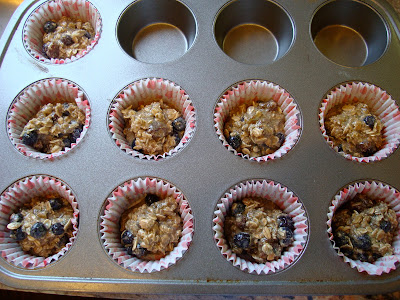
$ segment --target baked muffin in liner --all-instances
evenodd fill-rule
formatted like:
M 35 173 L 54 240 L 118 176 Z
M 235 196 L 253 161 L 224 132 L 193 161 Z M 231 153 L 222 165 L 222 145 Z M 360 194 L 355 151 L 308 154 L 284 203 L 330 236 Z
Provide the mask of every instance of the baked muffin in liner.
M 400 226 L 398 226 L 395 237 L 392 244 L 394 250 L 394 254 L 389 256 L 385 256 L 378 259 L 373 263 L 366 262 L 362 262 L 359 260 L 354 260 L 349 258 L 342 253 L 335 243 L 331 225 L 333 216 L 339 207 L 352 199 L 358 194 L 363 194 L 368 196 L 372 199 L 384 201 L 389 207 L 395 211 L 398 222 L 400 223 L 400 192 L 387 184 L 377 181 L 359 181 L 345 187 L 338 192 L 333 199 L 329 208 L 327 225 L 328 229 L 328 235 L 333 245 L 333 247 L 346 263 L 350 264 L 351 268 L 355 268 L 360 272 L 365 272 L 371 275 L 380 275 L 395 270 L 400 260 Z
M 339 86 L 330 91 L 326 97 L 322 102 L 319 111 L 319 122 L 323 137 L 332 148 L 347 159 L 359 162 L 371 162 L 378 161 L 387 157 L 393 153 L 398 147 L 400 140 L 400 112 L 397 104 L 387 92 L 376 86 L 365 82 L 351 82 Z M 365 157 L 356 157 L 339 150 L 334 144 L 328 135 L 325 126 L 325 118 L 330 109 L 337 105 L 347 103 L 363 103 L 367 104 L 372 113 L 379 117 L 383 127 L 382 134 L 385 140 L 383 147 L 371 156 Z
M 299 108 L 297 104 L 289 94 L 289 93 L 282 88 L 270 82 L 259 80 L 241 82 L 229 88 L 219 100 L 216 105 L 214 113 L 214 126 L 219 139 L 228 150 L 241 157 L 260 162 L 279 158 L 291 150 L 298 140 L 301 133 L 301 117 Z M 256 99 L 266 101 L 273 100 L 279 105 L 285 117 L 285 140 L 281 147 L 273 153 L 264 156 L 252 157 L 246 154 L 236 151 L 227 141 L 224 135 L 224 124 L 232 111 L 238 106 L 244 103 L 252 104 L 252 101 Z
M 31 269 L 44 267 L 59 260 L 72 246 L 76 238 L 78 230 L 78 223 L 79 213 L 77 200 L 68 186 L 63 182 L 56 178 L 45 175 L 35 175 L 20 179 L 7 188 L 0 196 L 0 251 L 1 255 L 8 263 L 21 268 Z M 10 216 L 26 203 L 29 203 L 33 197 L 46 195 L 55 193 L 64 198 L 70 203 L 73 210 L 73 218 L 71 221 L 73 228 L 72 236 L 67 244 L 57 253 L 46 258 L 32 255 L 23 251 L 18 243 L 10 235 L 11 231 L 7 229 L 7 225 L 10 221 Z
M 15 147 L 23 154 L 30 157 L 41 159 L 52 159 L 60 156 L 68 152 L 77 146 L 87 132 L 90 122 L 90 105 L 83 91 L 74 83 L 64 79 L 52 78 L 38 81 L 30 85 L 21 92 L 14 100 L 9 109 L 7 117 L 7 129 L 9 138 Z M 39 111 L 41 107 L 49 103 L 62 103 L 69 102 L 77 105 L 80 110 L 85 114 L 85 123 L 79 138 L 77 138 L 75 143 L 61 151 L 49 154 L 40 152 L 33 148 L 24 144 L 21 137 L 24 127 Z
M 252 180 L 237 184 L 226 192 L 224 196 L 218 201 L 214 214 L 213 223 L 214 239 L 222 255 L 236 267 L 243 271 L 250 273 L 263 274 L 272 274 L 283 270 L 289 267 L 299 259 L 305 249 L 308 238 L 308 221 L 306 212 L 304 207 L 298 198 L 290 191 L 279 183 L 267 180 Z M 224 234 L 224 226 L 225 218 L 233 203 L 246 197 L 260 197 L 273 202 L 285 213 L 292 217 L 294 224 L 294 241 L 282 255 L 279 259 L 273 261 L 269 261 L 263 264 L 259 263 L 251 262 L 240 257 L 236 254 L 232 252 Z
M 114 99 L 111 104 L 109 111 L 109 130 L 114 141 L 119 148 L 128 154 L 142 159 L 157 160 L 170 156 L 178 152 L 188 143 L 194 132 L 196 124 L 196 114 L 192 102 L 184 90 L 179 86 L 169 80 L 158 78 L 147 78 L 133 82 L 122 90 Z M 168 152 L 158 155 L 147 155 L 133 149 L 127 140 L 123 131 L 125 127 L 125 121 L 121 111 L 130 106 L 135 109 L 142 105 L 146 105 L 160 100 L 181 113 L 186 122 L 186 127 L 182 138 L 177 146 Z
M 87 54 L 97 43 L 100 37 L 101 32 L 102 22 L 100 14 L 91 2 L 84 0 L 51 0 L 44 3 L 34 10 L 28 18 L 24 26 L 23 33 L 23 43 L 29 54 L 39 61 L 55 64 L 62 64 L 77 60 Z M 43 39 L 44 33 L 43 26 L 47 21 L 54 20 L 59 20 L 63 16 L 72 18 L 73 19 L 79 19 L 83 22 L 90 22 L 95 32 L 95 35 L 90 44 L 86 49 L 79 52 L 74 56 L 65 59 L 53 58 L 49 58 L 43 55 L 42 49 L 43 45 Z
M 176 263 L 182 257 L 189 247 L 193 238 L 194 228 L 194 220 L 190 206 L 181 191 L 169 183 L 160 179 L 155 178 L 145 177 L 130 180 L 122 184 L 115 189 L 107 199 L 104 210 L 101 216 L 100 230 L 101 234 L 101 240 L 106 251 L 114 261 L 124 268 L 135 272 L 148 273 L 159 271 L 168 268 Z M 176 247 L 164 257 L 158 260 L 153 260 L 147 261 L 128 254 L 121 242 L 120 220 L 121 216 L 135 201 L 140 199 L 143 195 L 149 193 L 154 194 L 162 198 L 169 196 L 173 197 L 179 205 L 179 209 L 183 224 L 182 235 Z

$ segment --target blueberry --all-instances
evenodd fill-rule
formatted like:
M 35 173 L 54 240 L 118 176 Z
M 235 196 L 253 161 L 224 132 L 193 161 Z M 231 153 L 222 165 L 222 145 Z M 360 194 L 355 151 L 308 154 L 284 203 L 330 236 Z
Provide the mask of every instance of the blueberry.
M 380 227 L 385 233 L 389 233 L 387 232 L 391 231 L 391 223 L 389 221 L 383 220 L 380 223 Z
M 17 241 L 20 241 L 25 239 L 27 235 L 23 230 L 22 232 L 22 227 L 20 227 L 17 229 L 12 231 L 12 232 L 14 236 Z
M 69 35 L 63 35 L 61 39 L 61 41 L 62 41 L 64 45 L 69 46 L 73 44 L 74 42 L 71 36 Z
M 30 146 L 32 146 L 37 142 L 38 138 L 38 133 L 35 131 L 31 131 L 26 133 L 22 135 L 22 141 L 25 145 Z
M 186 126 L 186 121 L 181 117 L 179 117 L 172 121 L 173 130 L 174 129 L 176 131 L 180 131 L 184 130 Z
M 244 212 L 245 210 L 245 204 L 243 202 L 239 201 L 238 202 L 234 202 L 232 205 L 232 215 L 235 216 Z
M 278 217 L 279 223 L 279 227 L 290 228 L 292 230 L 294 230 L 294 222 L 292 218 L 290 216 L 286 215 L 281 215 Z
M 14 213 L 16 214 L 12 214 L 10 218 L 10 222 L 21 222 L 23 219 L 24 218 L 22 214 L 20 213 Z
M 239 232 L 241 233 L 236 234 L 233 239 L 234 244 L 239 248 L 245 249 L 249 247 L 250 243 L 250 236 L 249 234 L 244 232 Z
M 372 257 L 373 261 L 375 261 L 379 259 L 381 256 L 382 258 L 382 255 L 378 253 L 372 253 Z
M 50 229 L 54 235 L 62 235 L 64 232 L 64 226 L 60 223 L 57 223 L 53 224 L 50 228 Z
M 131 145 L 132 149 L 136 146 L 136 139 L 133 140 Z
M 368 262 L 369 258 L 367 254 L 365 253 L 358 253 L 357 258 L 359 260 L 363 262 Z
M 33 237 L 37 239 L 39 239 L 45 236 L 47 232 L 47 230 L 44 224 L 40 222 L 37 222 L 31 227 L 30 234 Z
M 362 250 L 369 250 L 371 247 L 371 241 L 370 237 L 366 234 L 359 236 L 354 239 L 353 243 L 354 247 L 358 248 Z
M 283 230 L 284 228 L 286 235 L 286 239 L 292 239 L 294 236 L 294 231 L 290 228 L 286 227 L 282 227 Z
M 62 114 L 63 117 L 71 115 L 70 114 L 70 112 L 66 110 L 66 112 L 65 110 Z
M 291 238 L 286 238 L 280 241 L 280 245 L 283 247 L 288 247 L 293 241 L 293 239 Z
M 84 35 L 86 38 L 90 39 L 91 37 L 90 33 L 86 31 Z
M 338 231 L 334 236 L 334 239 L 337 247 L 340 247 L 345 246 L 350 244 L 350 237 L 346 233 L 342 231 Z
M 278 134 L 274 134 L 279 138 L 279 145 L 282 146 L 284 142 L 285 138 L 285 134 L 281 133 L 276 133 Z
M 137 245 L 137 246 L 135 250 L 134 249 L 133 254 L 137 256 L 139 258 L 143 257 L 145 255 L 148 253 L 147 249 L 140 246 L 142 245 L 138 244 Z
M 71 143 L 75 143 L 78 138 L 80 137 L 82 130 L 82 128 L 77 128 L 69 135 L 69 139 L 71 140 Z
M 43 28 L 46 33 L 54 32 L 55 31 L 57 27 L 57 23 L 53 21 L 48 21 L 44 24 Z
M 148 206 L 152 205 L 151 204 L 156 202 L 160 200 L 158 196 L 153 194 L 147 194 L 145 198 L 145 201 Z
M 173 132 L 173 136 L 175 140 L 175 144 L 178 145 L 180 142 L 181 138 L 178 132 Z
M 132 244 L 132 243 L 134 239 L 134 235 L 129 230 L 125 230 L 121 235 L 121 240 L 124 245 L 128 245 Z
M 128 255 L 133 255 L 132 248 L 130 245 L 129 247 L 125 247 L 126 250 Z
M 71 148 L 71 140 L 70 142 L 69 138 L 67 138 L 63 139 L 64 148 L 65 147 Z
M 367 124 L 372 130 L 374 127 L 374 125 L 376 120 L 374 116 L 370 115 L 369 115 L 367 116 L 362 120 L 365 122 L 366 126 Z
M 238 149 L 241 145 L 242 141 L 241 140 L 240 135 L 235 135 L 233 136 L 229 136 L 228 140 L 228 144 L 232 146 L 234 149 Z
M 338 148 L 338 152 L 343 152 L 343 149 L 342 144 L 340 144 L 336 147 Z
M 62 200 L 59 198 L 54 198 L 49 200 L 50 205 L 53 210 L 53 211 L 60 210 L 58 209 L 62 208 L 63 204 Z
M 342 247 L 344 248 L 340 248 L 340 250 L 345 256 L 350 257 L 353 255 L 353 251 L 352 249 L 347 247 Z

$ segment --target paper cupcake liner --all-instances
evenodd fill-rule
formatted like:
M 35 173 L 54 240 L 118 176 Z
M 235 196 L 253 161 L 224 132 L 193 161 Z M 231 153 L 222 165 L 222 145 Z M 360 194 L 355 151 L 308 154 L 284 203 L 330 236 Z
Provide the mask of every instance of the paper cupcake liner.
M 195 131 L 196 117 L 195 110 L 189 97 L 181 87 L 168 80 L 156 78 L 149 78 L 136 81 L 126 87 L 116 96 L 111 104 L 109 112 L 109 129 L 113 139 L 119 148 L 128 154 L 143 159 L 154 160 L 158 160 L 174 154 L 181 150 L 189 141 Z M 179 144 L 174 148 L 168 152 L 161 155 L 147 155 L 132 149 L 128 143 L 123 132 L 125 126 L 125 122 L 121 110 L 131 106 L 135 109 L 143 104 L 148 104 L 162 99 L 165 103 L 178 110 L 182 115 L 186 122 L 186 127 L 185 132 Z
M 391 96 L 377 86 L 362 82 L 352 82 L 338 87 L 332 90 L 322 102 L 320 108 L 319 119 L 320 127 L 323 137 L 332 148 L 347 159 L 359 162 L 369 162 L 378 161 L 387 157 L 397 149 L 400 141 L 400 114 L 398 106 Z M 330 109 L 339 104 L 350 103 L 359 102 L 367 104 L 374 114 L 378 116 L 382 123 L 383 127 L 383 135 L 385 139 L 385 143 L 381 150 L 380 150 L 373 155 L 368 157 L 356 157 L 343 152 L 339 152 L 330 139 L 325 128 L 325 117 Z
M 300 137 L 301 129 L 300 112 L 298 106 L 289 93 L 282 88 L 270 82 L 257 80 L 242 82 L 228 89 L 226 93 L 220 98 L 216 106 L 214 116 L 214 126 L 219 139 L 228 150 L 241 157 L 260 162 L 279 158 L 288 152 L 296 143 Z M 275 152 L 264 156 L 254 157 L 250 157 L 249 155 L 237 152 L 234 148 L 229 145 L 224 135 L 224 124 L 230 113 L 233 110 L 238 106 L 246 102 L 250 104 L 255 99 L 267 101 L 274 100 L 280 107 L 285 117 L 285 140 L 282 146 Z
M 354 198 L 358 194 L 364 194 L 374 199 L 378 199 L 385 202 L 389 207 L 395 211 L 399 224 L 400 222 L 400 192 L 388 185 L 377 181 L 359 181 L 344 188 L 334 197 L 329 208 L 328 219 L 327 224 L 328 228 L 327 232 L 335 250 L 337 251 L 338 255 L 342 257 L 346 263 L 350 264 L 351 268 L 355 268 L 360 272 L 366 272 L 370 275 L 380 275 L 384 273 L 388 273 L 395 269 L 400 260 L 400 226 L 398 226 L 397 232 L 392 245 L 394 249 L 394 255 L 386 256 L 380 258 L 373 263 L 366 262 L 362 262 L 358 260 L 353 260 L 344 255 L 335 244 L 331 225 L 333 216 L 336 211 L 341 205 Z
M 37 175 L 24 178 L 14 183 L 3 192 L 0 197 L 0 254 L 7 262 L 15 266 L 28 269 L 41 268 L 57 261 L 70 249 L 76 238 L 78 230 L 78 221 L 79 213 L 77 201 L 70 189 L 66 184 L 55 178 L 44 175 Z M 26 203 L 36 196 L 45 195 L 52 193 L 56 193 L 67 200 L 71 205 L 74 211 L 72 220 L 73 230 L 72 236 L 66 246 L 57 253 L 46 258 L 32 255 L 23 251 L 20 246 L 10 235 L 11 231 L 7 227 L 10 216 Z
M 87 54 L 97 43 L 100 37 L 101 32 L 102 22 L 100 14 L 91 2 L 83 0 L 51 0 L 53 1 L 48 1 L 39 6 L 28 18 L 24 26 L 23 35 L 23 42 L 26 49 L 34 58 L 42 62 L 46 62 L 56 64 L 62 64 L 77 60 Z M 70 58 L 62 59 L 47 58 L 42 54 L 43 38 L 44 34 L 43 25 L 50 20 L 58 20 L 65 16 L 75 19 L 79 19 L 85 22 L 90 22 L 95 32 L 95 35 L 89 46 L 84 50 L 77 53 L 77 55 Z
M 9 138 L 15 147 L 23 154 L 30 157 L 41 159 L 52 159 L 61 156 L 76 147 L 87 132 L 90 122 L 90 106 L 86 96 L 80 88 L 72 82 L 62 79 L 51 78 L 36 82 L 30 85 L 21 92 L 14 100 L 8 112 L 7 119 L 7 129 Z M 80 137 L 70 147 L 65 147 L 65 150 L 50 154 L 39 152 L 33 148 L 24 144 L 20 136 L 26 124 L 34 117 L 41 107 L 49 103 L 58 103 L 61 102 L 69 102 L 76 103 L 80 110 L 84 112 L 86 117 L 85 123 Z
M 192 240 L 194 229 L 194 221 L 191 209 L 183 194 L 175 187 L 169 183 L 159 179 L 146 177 L 130 180 L 119 186 L 115 189 L 107 200 L 104 212 L 101 218 L 102 220 L 100 224 L 101 240 L 106 251 L 115 262 L 124 268 L 136 272 L 145 273 L 149 273 L 166 269 L 175 264 L 182 257 L 189 247 Z M 180 214 L 182 219 L 183 225 L 182 235 L 178 244 L 169 254 L 159 260 L 148 261 L 129 255 L 121 243 L 120 218 L 123 212 L 127 210 L 132 202 L 138 199 L 146 193 L 150 193 L 155 194 L 162 198 L 169 196 L 173 196 L 179 205 Z
M 218 201 L 214 215 L 213 223 L 214 239 L 222 255 L 236 267 L 243 271 L 250 273 L 262 274 L 272 274 L 283 270 L 287 268 L 297 261 L 305 248 L 308 238 L 308 221 L 304 207 L 297 197 L 285 187 L 278 183 L 272 181 L 262 180 L 252 180 L 238 184 L 232 188 Z M 229 244 L 225 238 L 224 233 L 224 224 L 225 218 L 233 202 L 246 197 L 259 197 L 267 199 L 275 203 L 281 210 L 289 215 L 294 220 L 294 241 L 290 247 L 286 250 L 278 260 L 266 262 L 265 264 L 250 262 L 240 257 L 231 251 Z

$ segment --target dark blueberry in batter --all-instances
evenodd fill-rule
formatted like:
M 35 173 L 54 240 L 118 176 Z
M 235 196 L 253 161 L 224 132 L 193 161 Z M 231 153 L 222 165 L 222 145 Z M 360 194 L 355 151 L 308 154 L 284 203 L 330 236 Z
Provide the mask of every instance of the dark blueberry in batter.
M 31 227 L 30 234 L 33 237 L 37 239 L 39 239 L 46 235 L 47 230 L 44 224 L 40 222 L 37 222 Z
M 131 145 L 132 149 L 136 146 L 136 139 L 133 140 Z
M 350 257 L 353 255 L 353 251 L 352 249 L 347 247 L 342 247 L 344 248 L 340 248 L 340 250 L 345 256 Z
M 368 125 L 372 130 L 374 127 L 375 121 L 375 117 L 371 115 L 369 115 L 365 117 L 363 121 L 364 121 L 366 125 Z
M 365 253 L 358 253 L 357 257 L 358 259 L 359 260 L 363 262 L 368 262 L 369 258 L 367 254 Z
M 70 114 L 70 112 L 66 110 L 66 112 L 65 110 L 62 114 L 63 117 L 71 115 Z
M 57 27 L 57 23 L 53 21 L 48 21 L 44 24 L 43 28 L 46 33 L 54 32 L 55 31 Z
M 128 255 L 133 255 L 132 248 L 130 245 L 129 247 L 127 247 L 125 248 L 127 252 Z
M 90 33 L 86 31 L 84 35 L 86 38 L 90 39 L 91 37 Z
M 338 152 L 343 152 L 342 144 L 339 144 L 338 147 Z
M 76 143 L 76 140 L 80 137 L 82 130 L 82 128 L 77 128 L 70 134 L 69 138 L 71 141 L 71 143 Z
M 61 39 L 61 41 L 62 41 L 64 45 L 69 46 L 73 44 L 74 42 L 71 36 L 69 35 L 63 35 Z
M 379 259 L 381 256 L 382 258 L 382 255 L 378 253 L 372 253 L 372 257 L 373 261 L 375 261 Z
M 178 145 L 180 143 L 181 139 L 181 138 L 178 132 L 173 132 L 173 136 L 175 140 L 176 145 Z
M 173 130 L 174 129 L 176 131 L 181 131 L 185 129 L 186 125 L 186 121 L 181 117 L 179 117 L 172 121 Z
M 354 239 L 353 245 L 357 248 L 364 250 L 369 250 L 371 247 L 371 241 L 370 237 L 366 234 L 359 236 Z
M 277 133 L 276 135 L 279 139 L 279 144 L 281 147 L 284 142 L 285 138 L 285 134 L 281 133 Z
M 19 227 L 19 228 L 13 231 L 14 236 L 17 241 L 21 241 L 25 239 L 27 235 L 23 230 L 22 232 L 22 227 Z
M 245 249 L 249 247 L 250 243 L 250 236 L 249 234 L 244 232 L 239 232 L 241 233 L 236 234 L 233 239 L 234 244 L 239 248 Z
M 334 237 L 335 242 L 337 247 L 340 247 L 351 244 L 350 243 L 350 238 L 346 233 L 342 231 L 337 231 Z
M 228 144 L 232 146 L 234 149 L 238 149 L 240 147 L 242 142 L 240 137 L 239 135 L 235 135 L 233 136 L 229 136 L 228 140 Z
M 149 206 L 153 203 L 154 203 L 160 200 L 158 196 L 153 194 L 147 194 L 145 198 L 145 203 Z
M 20 213 L 14 213 L 16 214 L 12 214 L 10 218 L 10 222 L 21 222 L 23 219 L 24 218 L 22 214 Z
M 383 220 L 380 223 L 380 227 L 385 233 L 389 233 L 387 232 L 391 231 L 391 223 L 389 221 Z
M 282 228 L 285 230 L 286 234 L 286 239 L 292 239 L 294 236 L 294 232 L 291 228 L 285 227 Z
M 62 235 L 64 232 L 64 226 L 60 223 L 56 223 L 52 225 L 51 228 L 50 228 L 54 235 Z
M 294 222 L 292 218 L 290 216 L 286 215 L 282 215 L 278 217 L 279 223 L 279 227 L 284 227 L 289 228 L 293 230 L 294 230 Z
M 59 198 L 54 198 L 49 200 L 50 205 L 53 210 L 53 211 L 60 210 L 58 209 L 62 208 L 63 204 L 62 200 Z
M 63 139 L 64 148 L 65 147 L 71 148 L 71 140 L 70 142 L 69 138 L 65 138 L 67 139 Z
M 30 146 L 32 146 L 37 142 L 38 138 L 38 133 L 35 131 L 31 131 L 26 133 L 22 136 L 22 141 L 25 145 Z
M 234 202 L 232 205 L 232 215 L 235 216 L 244 212 L 245 210 L 245 204 L 243 202 L 239 201 L 238 202 Z
M 42 49 L 42 53 L 45 58 L 49 58 L 47 54 L 48 48 L 48 44 L 46 43 L 47 44 L 43 44 Z
M 294 240 L 290 238 L 286 238 L 282 240 L 281 239 L 280 243 L 282 247 L 288 247 L 293 241 Z
M 134 239 L 134 235 L 129 230 L 125 230 L 122 234 L 121 236 L 121 240 L 123 244 L 127 245 L 132 244 L 132 243 Z
M 139 258 L 140 258 L 147 254 L 147 252 L 148 252 L 146 248 L 141 247 L 140 244 L 137 244 L 137 246 L 135 250 L 134 249 L 133 254 L 137 256 Z

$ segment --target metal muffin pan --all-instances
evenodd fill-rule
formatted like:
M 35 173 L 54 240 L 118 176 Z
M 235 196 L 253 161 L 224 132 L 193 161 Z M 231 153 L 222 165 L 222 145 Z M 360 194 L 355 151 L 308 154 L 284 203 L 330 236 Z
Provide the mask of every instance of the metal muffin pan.
M 80 210 L 79 229 L 75 244 L 61 260 L 42 269 L 26 270 L 14 267 L 0 258 L 0 279 L 4 284 L 21 289 L 115 293 L 268 294 L 294 294 L 381 293 L 397 290 L 400 283 L 400 269 L 380 276 L 370 276 L 351 268 L 337 255 L 328 238 L 326 221 L 330 201 L 341 188 L 356 180 L 371 179 L 384 182 L 399 189 L 400 181 L 397 170 L 400 163 L 400 152 L 396 151 L 386 159 L 373 163 L 357 163 L 347 160 L 332 150 L 322 137 L 318 122 L 318 112 L 322 99 L 334 86 L 347 81 L 365 81 L 376 85 L 387 91 L 394 99 L 400 99 L 400 61 L 399 18 L 386 2 L 347 0 L 328 1 L 290 0 L 268 1 L 255 0 L 227 1 L 196 0 L 174 1 L 170 0 L 110 1 L 92 0 L 102 19 L 102 33 L 97 45 L 84 57 L 64 65 L 55 65 L 37 61 L 24 49 L 22 38 L 23 26 L 30 13 L 45 1 L 26 1 L 17 9 L 0 42 L 0 114 L 4 125 L 0 127 L 1 161 L 0 191 L 19 179 L 33 174 L 46 174 L 59 178 L 68 185 L 76 196 Z M 304 205 L 308 215 L 309 237 L 305 250 L 295 264 L 281 272 L 268 275 L 254 275 L 237 269 L 221 255 L 213 239 L 212 218 L 217 202 L 231 186 L 248 179 L 269 179 L 282 184 L 295 193 Z M 117 265 L 106 253 L 101 243 L 99 229 L 103 205 L 113 189 L 129 179 L 146 176 L 157 177 L 174 184 L 185 196 L 193 212 L 195 227 L 192 243 L 182 259 L 168 269 L 149 274 L 131 272 Z M 107 113 L 112 100 L 122 88 L 137 80 L 151 77 L 168 79 L 182 87 L 190 97 L 196 112 L 196 129 L 189 143 L 174 156 L 156 161 L 143 160 L 127 155 L 116 146 L 109 133 Z M 287 90 L 300 107 L 302 125 L 302 133 L 295 147 L 280 159 L 259 163 L 236 156 L 225 148 L 216 135 L 213 118 L 216 103 L 226 89 L 239 81 L 258 79 L 272 82 Z M 86 134 L 78 146 L 65 155 L 52 161 L 33 159 L 18 152 L 10 141 L 6 129 L 7 113 L 13 100 L 25 87 L 39 80 L 52 77 L 68 79 L 79 85 L 86 94 L 91 106 L 91 123 Z M 322 33 L 323 44 L 340 31 L 351 32 L 364 42 L 349 39 L 358 51 L 346 52 L 344 60 L 340 49 L 332 54 L 314 44 L 313 39 L 329 26 L 335 31 Z M 128 51 L 135 40 L 134 47 L 141 55 Z M 264 50 L 258 52 L 251 46 L 255 43 Z M 360 25 L 360 20 L 370 25 L 367 29 Z

